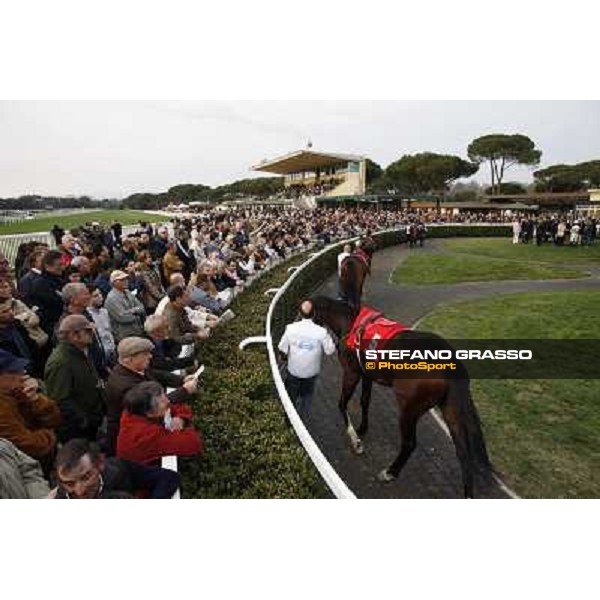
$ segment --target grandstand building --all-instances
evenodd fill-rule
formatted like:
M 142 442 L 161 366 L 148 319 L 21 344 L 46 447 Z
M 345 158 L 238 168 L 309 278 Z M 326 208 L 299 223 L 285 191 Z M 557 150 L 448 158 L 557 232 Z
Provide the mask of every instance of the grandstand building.
M 589 201 L 586 205 L 581 204 L 577 205 L 576 210 L 579 215 L 586 217 L 591 217 L 596 218 L 600 217 L 600 188 L 594 188 L 588 190 L 589 196 Z
M 366 157 L 362 156 L 314 151 L 309 144 L 308 149 L 299 150 L 271 160 L 265 160 L 251 168 L 256 171 L 280 175 L 284 176 L 285 193 L 286 197 L 294 199 L 296 204 L 302 206 L 316 206 L 316 199 L 320 197 L 347 196 L 357 196 L 365 194 L 366 188 Z

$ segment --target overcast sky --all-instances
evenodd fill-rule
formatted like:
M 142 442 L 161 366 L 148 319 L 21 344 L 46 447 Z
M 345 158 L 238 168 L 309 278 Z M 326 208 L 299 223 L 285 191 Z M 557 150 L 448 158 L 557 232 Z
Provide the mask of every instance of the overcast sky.
M 542 165 L 600 159 L 600 101 L 575 102 L 571 101 L 552 102 L 332 101 L 162 101 L 98 102 L 0 101 L 0 198 L 33 193 L 44 195 L 84 195 L 119 198 L 135 192 L 161 192 L 179 183 L 200 183 L 213 186 L 256 175 L 249 168 L 265 158 L 272 158 L 304 147 L 310 137 L 316 150 L 362 154 L 385 166 L 405 153 L 428 151 L 457 154 L 466 157 L 466 148 L 473 138 L 490 133 L 522 133 L 531 137 L 543 152 Z M 531 169 L 515 168 L 507 173 L 506 180 L 531 181 Z M 488 182 L 488 170 L 482 168 L 474 179 Z

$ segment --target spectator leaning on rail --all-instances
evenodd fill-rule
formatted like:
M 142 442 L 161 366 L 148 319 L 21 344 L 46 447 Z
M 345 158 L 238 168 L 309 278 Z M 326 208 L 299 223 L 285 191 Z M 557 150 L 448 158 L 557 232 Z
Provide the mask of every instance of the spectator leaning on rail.
M 148 317 L 145 322 L 144 328 L 148 337 L 152 342 L 154 346 L 150 365 L 153 372 L 159 371 L 169 373 L 173 371 L 189 368 L 193 366 L 196 361 L 194 356 L 179 357 L 182 347 L 180 343 L 168 337 L 168 327 L 167 318 L 163 315 L 154 314 Z M 166 387 L 176 387 L 171 384 Z
M 0 437 L 0 499 L 39 499 L 47 497 L 50 490 L 48 484 L 43 475 L 40 465 L 37 461 L 18 449 L 13 443 Z
M 313 306 L 311 300 L 304 300 L 300 307 L 300 320 L 287 326 L 278 347 L 283 359 L 287 361 L 286 389 L 299 414 L 304 418 L 309 414 L 316 380 L 320 370 L 323 353 L 330 355 L 335 352 L 335 345 L 330 335 L 325 328 L 315 324 L 312 319 L 313 315 Z
M 138 337 L 129 337 L 120 342 L 117 349 L 118 357 L 118 363 L 112 371 L 108 379 L 106 391 L 107 415 L 107 451 L 111 456 L 115 452 L 125 394 L 139 383 L 147 381 L 155 381 L 155 376 L 160 376 L 160 372 L 149 371 L 148 367 L 152 357 L 153 344 L 149 339 Z M 170 400 L 174 403 L 178 403 L 188 400 L 190 394 L 194 394 L 197 389 L 197 383 L 191 375 L 182 381 L 179 387 L 169 393 Z
M 105 305 L 110 317 L 111 325 L 116 342 L 130 336 L 134 336 L 143 335 L 143 321 L 145 317 L 145 312 L 142 304 L 128 289 L 128 274 L 120 270 L 114 270 L 109 278 L 113 288 L 106 298 Z
M 48 473 L 54 457 L 56 442 L 55 428 L 61 423 L 61 413 L 56 403 L 40 393 L 38 381 L 25 375 L 26 361 L 0 349 L 0 437 L 12 442 L 21 451 L 42 462 Z
M 201 435 L 191 426 L 192 410 L 187 404 L 172 405 L 160 384 L 153 382 L 145 382 L 139 384 L 127 393 L 124 401 L 125 409 L 122 415 L 117 445 L 117 457 L 146 464 L 152 463 L 164 456 L 172 455 L 183 457 L 202 454 L 204 449 Z
M 179 475 L 172 471 L 153 466 L 146 466 L 129 461 L 112 458 L 105 458 L 96 444 L 84 439 L 72 439 L 57 452 L 56 469 L 59 487 L 51 492 L 50 497 L 58 499 L 94 499 L 131 498 L 140 494 L 149 499 L 170 499 L 181 484 Z
M 224 317 L 225 313 L 220 317 L 213 315 L 205 306 L 197 306 L 193 308 L 189 305 L 185 305 L 185 310 L 191 323 L 201 329 L 210 328 L 214 328 L 219 324 L 220 318 Z M 185 288 L 189 294 L 189 300 L 188 304 L 194 304 L 192 297 L 196 275 L 193 273 L 190 279 L 190 283 L 187 287 L 185 279 L 181 273 L 176 273 L 171 276 L 170 283 L 170 287 L 179 286 Z M 168 294 L 158 305 L 162 307 L 158 314 L 164 314 L 164 310 L 169 301 Z M 228 310 L 229 315 L 225 317 L 225 321 L 235 316 L 231 310 Z
M 206 339 L 210 334 L 210 329 L 206 328 L 199 328 L 192 323 L 187 315 L 186 308 L 190 301 L 190 295 L 187 289 L 181 286 L 176 285 L 169 288 L 167 293 L 169 301 L 164 310 L 164 316 L 166 316 L 168 325 L 168 334 L 170 338 L 182 344 L 187 344 Z
M 61 321 L 58 331 L 59 343 L 50 356 L 46 365 L 44 378 L 49 396 L 59 404 L 63 420 L 57 431 L 59 441 L 63 443 L 73 438 L 82 437 L 95 441 L 104 415 L 104 386 L 89 356 L 89 348 L 93 339 L 93 325 L 83 315 L 69 315 Z

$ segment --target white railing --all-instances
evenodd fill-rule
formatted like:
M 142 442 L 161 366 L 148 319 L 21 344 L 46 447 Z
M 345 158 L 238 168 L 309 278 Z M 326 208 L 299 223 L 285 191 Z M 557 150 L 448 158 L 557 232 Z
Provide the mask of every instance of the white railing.
M 315 466 L 334 495 L 340 499 L 356 499 L 355 495 L 337 473 L 322 452 L 308 431 L 298 414 L 286 390 L 278 365 L 272 335 L 272 320 L 277 304 L 295 279 L 301 275 L 303 271 L 309 267 L 324 254 L 342 248 L 346 244 L 356 242 L 361 237 L 354 237 L 332 244 L 315 254 L 300 266 L 288 269 L 292 274 L 278 290 L 269 307 L 266 322 L 266 335 L 248 338 L 240 343 L 241 350 L 251 343 L 266 343 L 268 351 L 272 375 L 283 407 L 302 445 Z M 406 233 L 406 225 L 395 228 L 377 232 L 372 235 L 376 238 L 389 233 Z M 432 228 L 450 225 L 446 223 L 427 224 Z M 477 224 L 475 225 L 496 226 L 505 224 L 486 224 Z M 457 226 L 471 226 L 468 224 L 456 223 Z
M 243 340 L 240 344 L 240 349 L 244 349 L 249 343 L 266 343 L 272 375 L 281 403 L 300 442 L 332 493 L 339 499 L 356 499 L 355 495 L 336 472 L 310 434 L 297 412 L 286 390 L 277 362 L 272 335 L 272 319 L 277 304 L 296 277 L 300 276 L 302 272 L 321 256 L 357 239 L 353 238 L 329 246 L 312 256 L 300 266 L 294 270 L 292 274 L 283 285 L 279 288 L 270 304 L 266 320 L 266 335 Z
M 354 237 L 330 245 L 319 252 L 314 254 L 305 262 L 292 270 L 292 274 L 277 292 L 269 307 L 266 320 L 266 342 L 273 379 L 277 389 L 281 403 L 303 447 L 325 482 L 337 499 L 357 499 L 354 494 L 334 469 L 312 437 L 297 412 L 288 394 L 278 366 L 272 335 L 272 323 L 274 312 L 278 303 L 294 280 L 323 255 L 343 248 L 345 244 L 356 242 L 361 237 Z M 378 232 L 373 235 L 377 236 L 393 232 L 405 232 L 405 227 Z
M 178 460 L 176 455 L 172 455 L 162 457 L 161 464 L 162 468 L 178 472 Z M 183 358 L 191 356 L 194 348 L 193 343 L 188 345 L 184 345 L 178 357 Z M 181 499 L 181 492 L 178 488 L 172 497 L 172 499 Z M 185 376 L 185 371 L 181 369 L 179 370 L 174 370 L 173 374 Z M 173 388 L 167 388 L 167 393 L 169 393 L 175 389 Z
M 32 241 L 38 242 L 42 244 L 48 244 L 50 248 L 55 248 L 55 243 L 54 239 L 49 233 L 43 232 L 35 232 L 33 233 L 28 233 L 4 235 L 0 235 L 0 250 L 5 256 L 11 266 L 14 265 L 14 262 L 17 255 L 18 248 L 22 243 L 26 243 Z

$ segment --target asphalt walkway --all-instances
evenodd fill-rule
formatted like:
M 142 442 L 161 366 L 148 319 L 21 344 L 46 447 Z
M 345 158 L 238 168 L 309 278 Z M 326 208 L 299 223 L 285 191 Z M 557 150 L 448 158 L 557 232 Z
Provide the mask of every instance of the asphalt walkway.
M 312 435 L 332 465 L 359 498 L 462 498 L 462 483 L 460 470 L 452 441 L 430 413 L 419 421 L 417 448 L 395 482 L 384 484 L 376 480 L 377 473 L 392 462 L 399 449 L 398 410 L 392 390 L 374 385 L 371 404 L 369 433 L 362 439 L 366 450 L 363 455 L 357 456 L 351 449 L 337 405 L 341 386 L 341 368 L 335 355 L 325 359 L 322 373 L 318 381 L 311 416 L 306 424 Z M 438 306 L 458 300 L 476 299 L 504 293 L 569 289 L 587 289 L 600 287 L 600 278 L 595 269 L 591 278 L 577 280 L 503 281 L 426 286 L 398 285 L 389 282 L 391 271 L 412 252 L 438 252 L 440 241 L 432 241 L 424 248 L 409 249 L 405 244 L 378 252 L 374 257 L 371 275 L 365 288 L 363 303 L 382 309 L 388 317 L 409 324 L 414 323 Z M 497 485 L 490 489 L 477 491 L 476 497 L 507 498 L 507 493 Z M 350 411 L 356 428 L 360 421 L 359 388 L 350 402 Z M 317 292 L 334 298 L 336 288 L 335 277 L 331 277 Z

